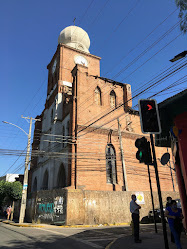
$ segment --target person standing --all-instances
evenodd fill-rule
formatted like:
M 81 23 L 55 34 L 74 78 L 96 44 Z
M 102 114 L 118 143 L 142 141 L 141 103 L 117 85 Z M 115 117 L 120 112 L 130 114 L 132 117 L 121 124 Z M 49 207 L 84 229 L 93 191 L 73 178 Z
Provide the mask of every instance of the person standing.
M 171 206 L 172 198 L 173 197 L 168 196 L 166 199 L 167 203 L 166 204 L 166 208 L 170 207 Z M 172 231 L 171 233 L 171 242 L 174 243 L 175 243 L 175 241 Z
M 7 219 L 9 220 L 10 215 L 12 210 L 11 205 L 7 208 L 6 213 L 7 211 Z
M 167 200 L 166 207 L 166 208 L 170 206 L 171 206 L 172 197 L 169 196 L 165 199 Z
M 183 211 L 179 208 L 177 208 L 177 204 L 175 200 L 172 200 L 170 206 L 166 208 L 165 213 L 165 215 L 168 219 L 168 223 L 171 231 L 174 237 L 175 243 L 177 247 L 177 249 L 182 249 L 180 241 L 180 237 L 182 230 L 183 227 L 182 222 L 183 217 L 182 212 Z
M 133 194 L 131 197 L 132 201 L 131 199 L 130 206 L 130 212 L 132 213 L 132 217 L 134 229 L 134 239 L 135 243 L 141 243 L 141 240 L 139 238 L 139 209 L 141 209 L 141 206 L 136 203 L 136 195 Z

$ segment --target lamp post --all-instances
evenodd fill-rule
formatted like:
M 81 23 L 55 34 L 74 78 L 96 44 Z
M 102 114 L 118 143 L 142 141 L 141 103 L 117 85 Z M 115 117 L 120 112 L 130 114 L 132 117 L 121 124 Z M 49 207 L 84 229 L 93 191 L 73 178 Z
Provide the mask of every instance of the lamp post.
M 175 57 L 171 59 L 171 60 L 169 61 L 174 62 L 186 56 L 187 55 L 187 51 L 184 51 L 178 54 L 179 55 L 173 56 Z
M 25 161 L 25 165 L 24 176 L 23 185 L 22 194 L 21 205 L 20 210 L 19 223 L 23 223 L 24 221 L 26 205 L 27 197 L 28 178 L 28 168 L 30 153 L 31 134 L 32 124 L 32 120 L 38 121 L 42 121 L 39 119 L 34 119 L 31 117 L 23 117 L 21 118 L 30 119 L 30 122 L 29 133 L 27 133 L 20 127 L 14 124 L 10 123 L 6 121 L 2 121 L 3 123 L 12 125 L 18 128 L 24 132 L 27 136 L 28 137 L 27 150 Z

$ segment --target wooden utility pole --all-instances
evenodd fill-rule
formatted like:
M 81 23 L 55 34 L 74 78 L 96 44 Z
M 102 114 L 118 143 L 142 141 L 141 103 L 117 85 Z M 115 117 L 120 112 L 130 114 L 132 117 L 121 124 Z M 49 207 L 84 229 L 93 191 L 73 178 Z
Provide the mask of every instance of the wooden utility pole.
M 27 135 L 28 136 L 27 151 L 25 161 L 25 169 L 24 174 L 23 187 L 22 194 L 21 205 L 20 210 L 19 223 L 23 223 L 24 222 L 25 214 L 26 204 L 27 200 L 27 196 L 28 180 L 28 169 L 30 154 L 30 149 L 31 137 L 32 123 L 33 119 L 35 121 L 42 121 L 39 119 L 35 119 L 31 117 L 25 117 L 21 116 L 23 117 L 21 118 L 30 119 L 30 123 L 29 132 Z
M 121 132 L 121 126 L 119 120 L 119 118 L 117 118 L 118 124 L 118 133 L 120 145 L 121 156 L 122 166 L 123 175 L 124 187 L 124 191 L 128 191 L 127 181 L 127 177 L 125 163 L 124 154 L 122 141 Z

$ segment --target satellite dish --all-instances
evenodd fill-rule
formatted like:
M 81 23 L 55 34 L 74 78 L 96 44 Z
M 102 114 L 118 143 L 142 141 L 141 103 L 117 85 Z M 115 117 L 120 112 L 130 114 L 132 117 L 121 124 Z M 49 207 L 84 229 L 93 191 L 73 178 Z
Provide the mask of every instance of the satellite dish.
M 160 161 L 162 165 L 166 165 L 168 162 L 170 158 L 170 154 L 168 153 L 164 153 L 162 156 Z

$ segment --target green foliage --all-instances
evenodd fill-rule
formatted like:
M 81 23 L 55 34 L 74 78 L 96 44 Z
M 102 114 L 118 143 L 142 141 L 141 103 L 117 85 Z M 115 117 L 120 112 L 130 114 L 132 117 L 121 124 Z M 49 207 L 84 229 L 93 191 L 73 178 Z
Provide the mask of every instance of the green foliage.
M 179 12 L 179 17 L 181 21 L 180 22 L 180 27 L 181 31 L 185 34 L 187 31 L 187 0 L 175 0 L 175 2 L 180 11 Z
M 6 182 L 6 194 L 9 198 L 10 200 L 15 201 L 21 199 L 22 195 L 22 184 L 20 182 L 16 181 L 17 182 Z
M 5 181 L 0 181 L 0 206 L 1 206 L 6 195 L 5 192 Z
M 0 181 L 0 205 L 1 205 L 9 200 L 10 201 L 15 201 L 21 199 L 22 195 L 22 184 L 19 182 L 10 182 Z

